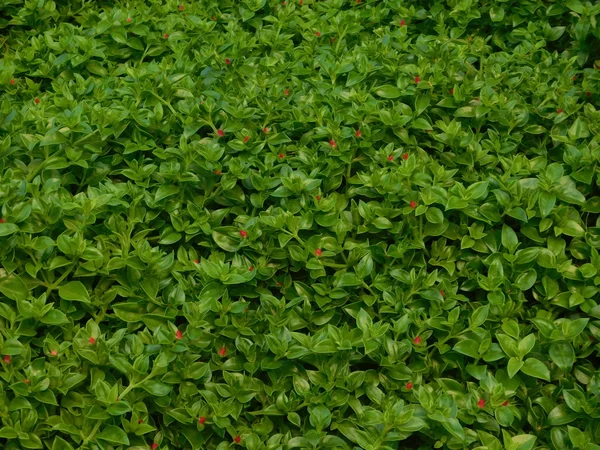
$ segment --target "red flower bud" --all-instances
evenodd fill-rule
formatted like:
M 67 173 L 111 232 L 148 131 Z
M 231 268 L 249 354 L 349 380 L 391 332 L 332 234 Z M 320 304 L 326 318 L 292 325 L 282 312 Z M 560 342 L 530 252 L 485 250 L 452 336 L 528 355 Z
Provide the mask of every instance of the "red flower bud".
M 421 80 L 419 76 L 415 76 L 415 79 L 414 80 L 416 84 L 417 84 L 421 82 Z
M 198 423 L 200 424 L 204 424 L 206 422 L 206 418 L 203 416 L 199 418 Z
M 245 230 L 240 230 L 239 235 L 240 233 L 241 238 L 245 238 L 249 235 L 248 234 Z
M 361 132 L 360 130 L 356 130 L 355 135 L 357 137 L 361 137 Z
M 140 424 L 144 422 L 144 420 L 143 419 L 139 419 L 138 422 L 138 424 Z
M 315 198 L 318 202 L 319 201 L 321 200 L 321 196 L 320 195 L 316 195 Z
M 405 153 L 402 155 L 402 159 L 406 161 L 406 159 L 407 161 L 409 157 L 408 153 Z
M 336 147 L 337 144 L 336 144 L 335 140 L 331 139 L 329 142 L 330 146 L 332 147 Z
M 11 363 L 11 357 L 9 355 L 5 355 L 3 359 L 4 363 L 9 364 Z
M 502 405 L 503 406 L 505 407 L 508 406 L 509 403 L 507 399 L 506 401 L 503 402 Z
M 335 38 L 332 37 L 330 40 L 331 43 L 334 43 L 335 42 Z
M 151 446 L 151 450 L 154 450 L 158 448 L 159 446 L 159 444 L 155 443 L 154 442 Z
M 5 223 L 5 219 L 4 218 L 0 218 L 0 223 Z
M 284 92 L 287 97 L 289 94 L 289 89 L 286 89 Z
M 248 270 L 251 272 L 254 271 L 254 266 L 250 266 Z
M 411 209 L 415 209 L 417 205 L 418 204 L 414 201 L 411 201 L 410 204 L 409 203 Z
M 421 342 L 421 338 L 422 337 L 419 336 L 415 337 L 415 338 L 413 342 L 417 345 L 419 345 Z
M 11 85 L 14 85 L 15 84 L 15 80 L 13 79 L 11 79 L 10 82 Z
M 126 19 L 127 23 L 131 23 L 132 21 L 133 20 L 129 17 Z
M 183 334 L 181 330 L 177 330 L 175 336 L 177 340 L 178 340 L 182 339 L 183 335 Z
M 218 128 L 217 133 L 219 137 L 223 137 L 225 134 L 223 130 L 219 129 Z
M 52 356 L 57 356 L 57 354 L 58 354 L 56 350 L 52 350 L 51 353 Z
M 241 442 L 241 438 L 238 434 L 234 439 L 235 443 L 239 443 L 238 444 Z
M 449 93 L 452 95 L 454 92 L 454 90 L 452 89 L 450 89 Z
M 322 254 L 322 250 L 321 248 L 317 248 L 315 251 L 315 255 L 318 257 L 320 257 Z
M 439 291 L 442 297 L 444 296 L 444 292 L 445 291 L 441 290 Z
M 243 142 L 246 143 L 249 141 L 249 136 L 245 136 Z
M 388 161 L 392 161 L 393 159 L 393 155 L 390 155 L 387 157 Z
M 228 58 L 226 58 L 225 61 L 226 64 L 229 65 L 231 64 L 231 60 Z
M 91 345 L 95 344 L 96 340 L 94 337 L 90 337 L 88 341 Z
M 557 111 L 558 114 L 561 114 L 563 111 L 560 107 Z
M 34 100 L 36 104 L 39 104 L 40 103 L 40 99 L 38 98 L 37 98 Z
M 199 263 L 199 259 L 196 259 L 195 258 L 194 263 L 198 264 Z
M 223 173 L 219 170 L 216 170 L 215 173 L 216 175 L 220 175 Z
M 303 5 L 303 0 L 299 0 L 299 5 Z
M 264 126 L 263 131 L 265 134 L 268 133 L 268 129 L 269 128 L 265 127 Z
M 277 287 L 281 287 L 282 286 L 281 282 L 277 281 L 276 284 Z
M 184 10 L 184 5 L 179 5 L 179 10 L 182 11 Z
M 318 37 L 322 36 L 321 35 L 321 34 L 318 30 L 316 33 L 317 38 Z
M 168 39 L 169 35 L 168 33 L 165 33 L 163 36 L 164 39 Z
M 405 20 L 403 18 L 400 22 L 401 27 L 402 26 L 405 26 L 406 24 Z
M 409 390 L 411 390 L 413 386 L 413 383 L 409 381 L 406 385 L 406 388 Z
M 279 153 L 281 154 L 278 154 L 278 157 L 281 159 L 283 159 L 285 155 L 283 153 Z
M 226 352 L 226 348 L 224 347 L 222 347 L 218 352 L 221 357 L 225 356 Z
M 25 379 L 22 381 L 26 384 L 30 384 L 30 380 L 29 379 Z
M 591 92 L 586 92 L 586 96 L 589 97 L 591 96 Z
M 479 408 L 484 408 L 485 404 L 485 400 L 484 399 L 480 399 L 477 404 Z

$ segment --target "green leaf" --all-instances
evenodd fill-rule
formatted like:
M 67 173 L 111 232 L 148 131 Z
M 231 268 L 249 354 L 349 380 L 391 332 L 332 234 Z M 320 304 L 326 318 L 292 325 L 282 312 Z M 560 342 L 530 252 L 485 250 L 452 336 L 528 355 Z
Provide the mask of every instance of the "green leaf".
M 549 351 L 549 355 L 551 359 L 563 372 L 568 373 L 570 372 L 575 362 L 575 353 L 571 344 L 567 342 L 555 342 L 550 345 Z
M 82 282 L 76 281 L 71 281 L 59 287 L 59 296 L 63 299 L 71 301 L 76 301 L 86 303 L 90 303 L 90 298 L 88 292 Z
M 524 363 L 521 369 L 522 372 L 530 376 L 537 378 L 543 379 L 550 382 L 550 373 L 548 369 L 542 362 L 537 359 L 533 358 L 528 358 Z
M 98 438 L 110 443 L 114 444 L 123 445 L 129 445 L 130 442 L 126 433 L 120 428 L 115 426 L 110 425 L 103 428 L 97 436 Z
M 17 232 L 19 229 L 17 225 L 12 223 L 0 223 L 0 237 L 8 236 Z
M 375 94 L 381 97 L 386 98 L 396 98 L 402 95 L 402 91 L 398 88 L 394 86 L 390 85 L 385 85 L 379 87 L 375 89 Z
M 29 290 L 25 284 L 18 275 L 12 274 L 5 278 L 0 281 L 0 292 L 7 297 L 12 300 L 18 301 L 19 300 L 26 300 L 28 297 L 28 292 Z

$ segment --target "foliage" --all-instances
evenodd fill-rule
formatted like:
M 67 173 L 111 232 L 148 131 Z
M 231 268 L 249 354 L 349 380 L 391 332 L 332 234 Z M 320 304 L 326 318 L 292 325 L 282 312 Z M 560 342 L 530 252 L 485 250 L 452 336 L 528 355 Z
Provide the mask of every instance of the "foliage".
M 600 236 L 598 169 L 600 158 L 600 4 L 588 1 L 366 0 L 206 0 L 183 4 L 172 1 L 0 0 L 0 193 L 0 418 L 0 445 L 5 449 L 270 449 L 586 449 L 600 449 L 600 373 L 598 369 Z

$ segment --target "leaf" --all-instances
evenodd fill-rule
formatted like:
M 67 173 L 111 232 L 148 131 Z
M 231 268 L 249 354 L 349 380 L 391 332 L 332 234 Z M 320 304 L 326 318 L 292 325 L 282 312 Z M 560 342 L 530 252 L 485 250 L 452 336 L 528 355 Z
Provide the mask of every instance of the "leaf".
M 19 229 L 17 225 L 12 223 L 0 223 L 0 237 L 8 236 L 13 234 L 20 230 Z
M 379 87 L 375 89 L 375 94 L 383 98 L 396 98 L 402 95 L 402 91 L 398 88 L 394 86 L 390 85 L 385 85 Z
M 521 369 L 522 372 L 530 376 L 537 378 L 543 379 L 550 382 L 550 373 L 548 369 L 542 362 L 537 359 L 533 358 L 528 358 L 524 363 Z
M 100 439 L 113 444 L 126 445 L 130 444 L 127 434 L 120 428 L 115 426 L 110 425 L 103 428 L 97 436 Z
M 0 281 L 0 292 L 7 297 L 12 300 L 18 301 L 27 299 L 29 290 L 25 284 L 18 275 L 12 274 L 5 278 Z
M 59 287 L 59 296 L 63 299 L 71 301 L 76 301 L 90 304 L 90 298 L 88 292 L 82 282 L 76 281 L 71 281 Z
M 155 380 L 148 380 L 143 383 L 139 386 L 151 394 L 155 396 L 160 397 L 167 395 L 171 392 L 172 386 L 165 384 Z
M 552 360 L 563 372 L 568 373 L 570 372 L 575 362 L 575 353 L 571 344 L 567 342 L 555 342 L 550 345 L 549 351 L 549 355 Z

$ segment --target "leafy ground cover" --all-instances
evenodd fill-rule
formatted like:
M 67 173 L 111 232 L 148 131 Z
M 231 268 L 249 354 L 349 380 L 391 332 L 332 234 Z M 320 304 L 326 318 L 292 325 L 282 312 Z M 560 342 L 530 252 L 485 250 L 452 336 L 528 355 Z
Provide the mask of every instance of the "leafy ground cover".
M 130 1 L 0 0 L 0 323 L 0 446 L 5 449 L 343 449 L 600 449 L 599 371 L 600 197 L 598 189 L 600 118 L 600 4 L 587 1 L 355 0 Z

